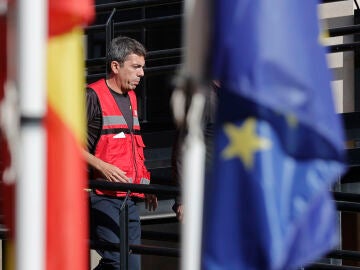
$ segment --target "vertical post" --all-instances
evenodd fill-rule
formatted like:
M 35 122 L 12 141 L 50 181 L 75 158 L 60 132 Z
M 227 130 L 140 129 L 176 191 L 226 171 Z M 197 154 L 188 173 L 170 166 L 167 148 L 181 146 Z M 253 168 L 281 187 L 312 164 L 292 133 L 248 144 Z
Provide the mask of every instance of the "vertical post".
M 181 257 L 181 270 L 197 270 L 201 269 L 201 255 L 202 227 L 204 188 L 205 152 L 205 147 L 202 128 L 202 117 L 205 99 L 204 94 L 206 90 L 204 85 L 208 84 L 207 71 L 209 67 L 207 63 L 210 40 L 210 11 L 211 5 L 205 0 L 186 0 L 184 10 L 185 20 L 183 30 L 183 44 L 185 49 L 184 62 L 181 73 L 187 81 L 185 88 L 185 93 L 192 95 L 189 110 L 186 116 L 186 124 L 188 128 L 188 133 L 184 141 L 182 162 L 182 190 L 184 206 L 184 218 L 185 222 L 182 224 Z
M 354 102 L 355 102 L 354 107 L 355 111 L 360 111 L 360 49 L 355 47 L 354 52 Z M 355 8 L 354 13 L 354 23 L 355 25 L 360 24 L 360 10 Z M 354 34 L 354 41 L 360 41 L 360 35 L 358 34 Z
M 131 191 L 128 191 L 126 196 L 120 209 L 120 218 L 119 222 L 120 230 L 120 270 L 128 270 L 128 257 L 129 253 L 128 234 L 128 206 L 127 202 L 130 192 Z
M 45 223 L 45 217 L 46 201 L 45 197 L 46 181 L 45 141 L 45 133 L 42 122 L 46 108 L 45 88 L 46 80 L 47 16 L 47 0 L 18 0 L 18 5 L 16 22 L 17 26 L 17 53 L 16 57 L 17 85 L 20 94 L 21 136 L 18 150 L 20 169 L 18 181 L 16 187 L 16 269 L 36 269 L 41 270 L 45 268 L 45 234 L 46 230 Z
M 105 31 L 106 37 L 106 52 L 105 59 L 107 56 L 111 41 L 112 40 L 114 36 L 113 29 L 113 17 L 116 11 L 116 9 L 114 8 L 111 13 L 106 23 L 106 27 Z M 106 64 L 106 70 L 108 74 L 108 67 Z
M 137 106 L 141 109 L 140 113 L 141 119 L 142 117 L 142 122 L 148 122 L 147 103 L 147 81 L 146 77 L 142 79 L 142 89 L 140 98 L 139 103 L 140 101 L 140 106 Z M 143 26 L 141 30 L 141 39 L 142 45 L 143 43 L 146 48 L 146 27 Z M 144 6 L 141 10 L 141 17 L 142 19 L 146 19 L 146 9 Z

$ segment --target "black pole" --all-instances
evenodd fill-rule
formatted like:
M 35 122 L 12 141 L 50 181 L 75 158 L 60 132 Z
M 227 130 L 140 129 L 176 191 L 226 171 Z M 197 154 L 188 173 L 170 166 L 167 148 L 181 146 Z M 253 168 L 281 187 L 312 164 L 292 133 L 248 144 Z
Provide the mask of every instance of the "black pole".
M 120 231 L 120 270 L 128 270 L 128 257 L 129 253 L 128 232 L 128 206 L 127 202 L 130 192 L 131 191 L 128 191 L 126 196 L 120 209 L 120 223 L 119 221 Z
M 354 0 L 354 2 L 357 8 L 357 10 L 359 10 L 359 6 L 357 2 L 357 0 Z
M 106 32 L 105 30 L 106 38 L 106 51 L 105 60 L 107 57 L 107 55 L 109 51 L 111 41 L 113 38 L 114 32 L 113 30 L 114 26 L 113 17 L 116 11 L 116 9 L 114 8 L 111 13 L 106 23 Z M 110 71 L 108 70 L 108 66 L 106 63 L 106 67 L 107 75 Z
M 354 105 L 355 111 L 359 111 L 360 109 L 360 101 L 358 100 L 360 97 L 360 49 L 358 48 L 357 47 L 354 51 L 354 101 Z M 354 9 L 354 24 L 359 26 L 360 22 L 360 10 L 356 9 L 355 11 Z M 359 34 L 355 34 L 354 36 L 354 40 L 355 42 L 359 42 L 360 38 Z
M 148 106 L 147 101 L 147 78 L 143 79 L 143 85 L 141 95 L 141 111 L 142 121 L 144 122 L 148 122 L 148 118 L 147 109 Z M 146 28 L 144 25 L 141 29 L 141 40 L 145 47 L 146 45 L 147 47 L 146 32 Z M 142 7 L 141 12 L 142 15 L 141 16 L 142 19 L 146 19 L 146 12 L 145 7 Z

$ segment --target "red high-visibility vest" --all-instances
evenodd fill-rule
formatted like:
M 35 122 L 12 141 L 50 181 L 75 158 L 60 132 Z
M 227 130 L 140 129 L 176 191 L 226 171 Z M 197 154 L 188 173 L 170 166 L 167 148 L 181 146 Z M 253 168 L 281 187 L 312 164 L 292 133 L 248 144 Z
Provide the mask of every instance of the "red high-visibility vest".
M 150 174 L 146 168 L 144 162 L 144 144 L 140 132 L 140 127 L 137 112 L 137 101 L 134 91 L 129 91 L 128 94 L 129 95 L 133 119 L 133 130 L 130 130 L 120 109 L 106 84 L 105 79 L 102 79 L 88 86 L 96 92 L 100 103 L 102 114 L 102 127 L 101 134 L 95 149 L 95 156 L 106 162 L 116 166 L 126 173 L 126 176 L 130 178 L 132 183 L 137 184 L 150 184 Z M 114 191 L 96 190 L 96 194 L 102 194 L 114 196 L 125 196 L 127 192 Z M 132 193 L 129 195 L 144 198 L 144 194 L 136 193 Z M 96 178 L 104 178 L 99 172 Z

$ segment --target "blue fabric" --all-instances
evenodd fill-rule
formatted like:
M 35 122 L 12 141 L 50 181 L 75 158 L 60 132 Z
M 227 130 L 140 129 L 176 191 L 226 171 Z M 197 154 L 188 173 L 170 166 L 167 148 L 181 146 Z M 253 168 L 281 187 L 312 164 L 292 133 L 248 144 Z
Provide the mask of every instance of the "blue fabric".
M 120 231 L 119 222 L 120 209 L 123 203 L 123 198 L 118 198 L 114 197 L 97 195 L 91 192 L 90 199 L 90 225 L 91 239 L 93 240 L 112 243 L 120 243 L 121 240 L 119 236 Z M 140 219 L 136 203 L 130 199 L 127 202 L 128 206 L 128 215 L 129 219 L 128 226 L 128 241 L 129 245 L 141 245 L 141 228 Z M 102 257 L 96 269 L 99 270 L 116 270 L 120 269 L 120 253 L 118 252 L 102 250 L 97 250 L 101 257 Z M 140 255 L 130 254 L 128 260 L 128 270 L 141 270 L 141 259 Z
M 335 207 L 329 192 L 331 186 L 345 169 L 344 137 L 341 122 L 335 111 L 331 92 L 329 71 L 326 65 L 324 48 L 319 44 L 319 32 L 315 1 L 251 0 L 214 0 L 213 77 L 220 80 L 218 117 L 215 127 L 215 155 L 212 175 L 206 179 L 203 230 L 202 268 L 207 270 L 226 269 L 294 269 L 317 259 L 335 246 L 338 241 Z

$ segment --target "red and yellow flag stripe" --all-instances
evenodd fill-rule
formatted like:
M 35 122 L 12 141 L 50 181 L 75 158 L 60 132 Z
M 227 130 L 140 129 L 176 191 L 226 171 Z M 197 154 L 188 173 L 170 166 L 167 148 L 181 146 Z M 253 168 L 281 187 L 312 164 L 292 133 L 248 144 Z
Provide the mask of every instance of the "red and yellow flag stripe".
M 47 133 L 47 198 L 46 269 L 56 270 L 65 269 L 88 269 L 88 227 L 87 198 L 84 189 L 87 185 L 86 166 L 82 153 L 85 142 L 86 127 L 85 122 L 85 74 L 83 40 L 83 32 L 81 27 L 93 17 L 94 13 L 92 1 L 88 0 L 64 0 L 60 1 L 49 0 L 49 35 L 47 57 L 47 70 L 48 74 L 47 87 L 47 113 L 45 121 Z

